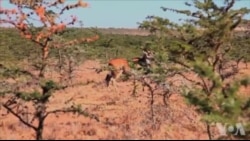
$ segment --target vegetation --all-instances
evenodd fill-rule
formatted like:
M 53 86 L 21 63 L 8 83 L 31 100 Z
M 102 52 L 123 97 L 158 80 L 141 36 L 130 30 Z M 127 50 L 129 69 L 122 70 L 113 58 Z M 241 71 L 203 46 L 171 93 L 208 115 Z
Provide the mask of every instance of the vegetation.
M 6 95 L 7 99 L 2 105 L 6 110 L 20 120 L 24 124 L 35 131 L 37 140 L 43 139 L 44 124 L 45 120 L 49 115 L 59 113 L 77 113 L 83 115 L 90 115 L 86 111 L 82 110 L 81 105 L 73 105 L 59 109 L 48 111 L 48 103 L 55 92 L 55 91 L 63 89 L 72 85 L 73 84 L 59 82 L 69 82 L 72 78 L 71 74 L 74 70 L 75 65 L 80 59 L 79 54 L 81 50 L 75 45 L 83 42 L 87 43 L 92 42 L 98 39 L 98 35 L 90 38 L 84 38 L 64 40 L 65 39 L 61 35 L 68 25 L 74 25 L 78 21 L 76 17 L 72 16 L 70 22 L 60 21 L 58 23 L 58 18 L 67 10 L 80 7 L 86 7 L 87 4 L 80 0 L 75 4 L 69 4 L 63 7 L 62 5 L 65 1 L 59 0 L 53 2 L 49 1 L 22 1 L 14 0 L 10 1 L 17 7 L 13 9 L 0 9 L 1 18 L 0 23 L 10 24 L 20 33 L 18 34 L 10 30 L 5 32 L 7 34 L 1 34 L 1 39 L 7 39 L 7 42 L 1 42 L 2 55 L 1 74 L 2 81 L 1 84 L 4 89 L 1 89 L 1 97 Z M 56 64 L 53 68 L 58 69 L 61 76 L 61 80 L 57 83 L 55 79 L 46 77 L 45 72 L 49 67 L 49 62 Z M 18 60 L 28 59 L 28 68 L 24 69 L 25 64 L 16 65 Z M 35 108 L 34 112 L 27 111 L 25 107 L 31 102 Z M 34 24 L 38 21 L 41 27 L 35 27 Z M 13 39 L 7 38 L 12 34 L 16 34 Z M 13 79 L 14 83 L 8 83 L 7 79 Z M 33 116 L 31 120 L 25 118 L 29 115 Z M 54 10 L 55 7 L 61 7 L 60 11 Z M 57 53 L 54 56 L 49 54 L 53 51 Z M 23 37 L 23 41 L 17 38 L 19 36 Z M 31 41 L 26 44 L 20 44 L 28 41 Z M 6 49 L 8 52 L 4 53 Z M 31 70 L 30 64 L 33 68 Z M 28 47 L 25 49 L 22 47 Z
M 181 75 L 186 81 L 187 79 L 186 85 L 192 85 L 188 91 L 185 85 L 183 95 L 188 100 L 190 104 L 197 106 L 200 113 L 204 115 L 203 119 L 207 126 L 209 138 L 213 139 L 210 130 L 210 125 L 215 122 L 232 125 L 242 122 L 248 127 L 250 123 L 249 118 L 249 98 L 247 99 L 238 94 L 239 86 L 248 86 L 250 78 L 245 77 L 238 79 L 234 79 L 235 75 L 239 74 L 238 64 L 244 59 L 249 59 L 248 53 L 249 47 L 240 47 L 243 52 L 237 51 L 244 41 L 248 43 L 249 39 L 245 40 L 246 36 L 240 37 L 235 36 L 234 29 L 240 25 L 242 21 L 242 17 L 250 12 L 250 9 L 245 8 L 241 8 L 237 10 L 231 9 L 235 3 L 235 0 L 225 0 L 223 6 L 220 6 L 211 0 L 207 0 L 201 1 L 193 0 L 192 3 L 185 3 L 188 7 L 193 7 L 197 10 L 193 12 L 189 10 L 180 10 L 162 7 L 161 8 L 165 11 L 170 11 L 186 15 L 189 19 L 184 19 L 184 23 L 180 25 L 181 24 L 174 23 L 167 19 L 155 16 L 149 16 L 147 20 L 140 24 L 140 28 L 149 30 L 158 37 L 153 44 L 158 45 L 151 48 L 159 54 L 156 60 L 157 66 L 154 71 L 154 73 L 158 73 L 160 76 L 170 74 L 169 78 L 173 75 Z M 196 75 L 197 79 L 195 80 L 186 76 L 189 72 Z M 249 133 L 250 129 L 246 129 L 248 133 Z

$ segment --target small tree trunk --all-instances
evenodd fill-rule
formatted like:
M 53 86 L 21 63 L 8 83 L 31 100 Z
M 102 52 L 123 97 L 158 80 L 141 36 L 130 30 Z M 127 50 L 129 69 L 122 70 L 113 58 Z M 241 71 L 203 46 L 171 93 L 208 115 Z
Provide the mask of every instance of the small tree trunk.
M 43 121 L 39 121 L 39 125 L 37 130 L 36 133 L 36 140 L 43 140 L 42 134 L 43 132 Z
M 210 124 L 207 122 L 206 123 L 207 128 L 207 132 L 208 134 L 209 140 L 212 140 L 212 136 L 210 128 Z
M 42 66 L 39 73 L 39 77 L 45 77 L 45 69 L 47 65 L 45 61 L 43 61 Z
M 43 140 L 43 135 L 44 123 L 44 119 L 46 119 L 42 116 L 41 116 L 37 118 L 39 119 L 38 120 L 39 124 L 38 122 L 38 128 L 37 126 L 35 133 L 36 131 L 36 140 Z
M 38 108 L 37 113 L 38 121 L 38 123 L 39 121 L 38 126 L 36 130 L 36 140 L 43 140 L 43 132 L 44 126 L 45 116 L 46 118 L 45 114 L 46 108 L 45 103 L 39 103 L 41 104 Z
M 42 52 L 43 50 L 42 61 L 42 66 L 40 70 L 39 76 L 42 77 L 44 77 L 45 71 L 46 66 L 47 68 L 47 60 L 49 51 L 49 47 L 46 45 L 47 46 L 43 47 Z

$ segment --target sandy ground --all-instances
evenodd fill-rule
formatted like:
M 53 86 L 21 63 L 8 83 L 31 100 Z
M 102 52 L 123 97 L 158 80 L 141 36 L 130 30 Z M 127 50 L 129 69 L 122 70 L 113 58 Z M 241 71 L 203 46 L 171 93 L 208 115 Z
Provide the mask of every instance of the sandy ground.
M 73 103 L 80 104 L 90 113 L 96 115 L 99 119 L 99 121 L 87 117 L 70 114 L 64 114 L 52 115 L 47 118 L 45 122 L 44 139 L 78 139 L 82 140 L 93 139 L 158 139 L 208 139 L 206 127 L 200 120 L 200 115 L 196 113 L 193 107 L 187 105 L 182 97 L 177 94 L 171 96 L 168 102 L 168 107 L 163 102 L 162 96 L 156 95 L 155 97 L 153 107 L 150 106 L 150 96 L 148 90 L 142 91 L 142 87 L 139 87 L 136 96 L 132 95 L 132 82 L 119 82 L 119 89 L 117 93 L 112 89 L 107 89 L 102 82 L 107 72 L 101 72 L 99 75 L 89 68 L 94 67 L 98 67 L 99 63 L 95 61 L 87 61 L 82 65 L 81 65 L 76 73 L 76 77 L 75 81 L 84 83 L 89 82 L 95 82 L 84 85 L 77 86 L 56 92 L 55 96 L 50 101 L 48 110 L 53 110 L 69 106 Z M 0 139 L 35 139 L 35 135 L 34 131 L 24 125 L 16 118 L 10 114 L 4 115 L 6 111 L 2 106 L 0 109 Z M 242 88 L 242 92 L 249 96 L 250 88 Z M 74 100 L 68 103 L 64 103 L 73 96 Z M 250 74 L 249 69 L 243 72 L 249 74 Z

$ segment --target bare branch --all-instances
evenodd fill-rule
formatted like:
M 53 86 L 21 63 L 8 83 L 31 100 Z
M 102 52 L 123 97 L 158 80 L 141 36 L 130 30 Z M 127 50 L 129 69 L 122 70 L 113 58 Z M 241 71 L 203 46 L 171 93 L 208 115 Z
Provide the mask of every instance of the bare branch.
M 12 114 L 19 119 L 22 123 L 31 128 L 34 130 L 37 130 L 37 127 L 34 126 L 23 119 L 19 114 L 15 112 L 9 107 L 5 104 L 3 104 L 4 109 L 5 108 Z
M 235 0 L 231 0 L 225 8 L 223 12 L 225 13 L 228 12 L 229 9 L 232 8 L 235 2 Z
M 88 5 L 89 4 L 82 1 L 83 0 L 78 0 L 78 3 L 69 5 L 67 5 L 61 10 L 60 14 L 63 14 L 64 11 L 67 10 L 74 8 L 81 7 L 87 7 Z
M 143 77 L 142 79 L 139 80 L 143 83 L 143 85 L 149 88 L 150 94 L 150 99 L 151 97 L 150 103 L 151 117 L 151 118 L 154 123 L 154 107 L 153 109 L 154 101 L 154 96 L 156 88 L 154 90 L 153 87 L 146 81 L 145 80 Z
M 57 109 L 59 110 L 55 110 L 47 112 L 47 114 L 45 114 L 45 118 L 51 114 L 64 113 L 68 113 L 77 112 L 77 110 L 75 109 Z
M 188 69 L 192 69 L 191 70 L 193 69 L 188 65 L 182 62 L 175 59 L 169 59 L 175 63 L 180 65 Z
M 202 86 L 203 88 L 203 85 L 201 83 L 191 79 L 186 76 L 182 73 L 181 72 L 177 72 L 174 74 L 177 74 L 181 76 L 188 81 L 196 85 Z
M 222 80 L 224 80 L 231 77 L 236 75 L 237 73 L 238 75 L 239 69 L 233 65 L 230 67 L 232 67 L 231 71 L 230 71 L 226 73 L 221 74 Z

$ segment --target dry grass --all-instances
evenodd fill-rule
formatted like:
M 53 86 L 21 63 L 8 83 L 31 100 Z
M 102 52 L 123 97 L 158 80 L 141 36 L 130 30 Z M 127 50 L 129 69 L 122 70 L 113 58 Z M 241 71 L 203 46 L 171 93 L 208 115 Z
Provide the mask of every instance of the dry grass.
M 119 92 L 117 93 L 108 89 L 102 85 L 103 79 L 105 78 L 106 72 L 98 74 L 92 70 L 86 68 L 98 67 L 99 63 L 95 61 L 86 61 L 79 69 L 76 74 L 75 82 L 84 82 L 91 81 L 95 82 L 87 85 L 80 85 L 57 92 L 50 102 L 49 107 L 50 110 L 70 105 L 70 103 L 66 103 L 64 102 L 74 95 L 75 100 L 73 101 L 76 103 L 82 104 L 89 112 L 98 116 L 101 122 L 86 117 L 69 114 L 59 114 L 58 116 L 52 115 L 47 118 L 45 124 L 44 139 L 85 139 L 151 139 L 208 139 L 205 127 L 203 123 L 199 121 L 200 115 L 195 112 L 194 108 L 185 104 L 183 99 L 180 95 L 176 94 L 170 97 L 169 106 L 165 106 L 161 96 L 155 96 L 154 111 L 154 119 L 152 119 L 152 113 L 150 110 L 150 98 L 147 90 L 143 91 L 140 86 L 136 96 L 132 96 L 132 82 L 119 82 Z M 6 112 L 4 108 L 0 108 L 0 139 L 34 139 L 34 132 L 25 126 L 12 115 L 2 116 Z M 241 89 L 245 93 L 250 92 L 250 87 Z M 247 70 L 245 73 L 250 74 Z

